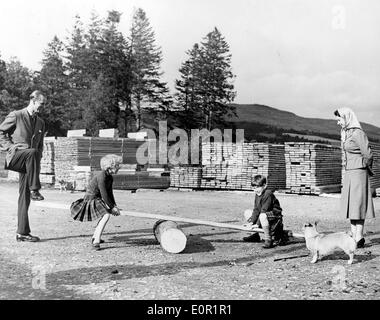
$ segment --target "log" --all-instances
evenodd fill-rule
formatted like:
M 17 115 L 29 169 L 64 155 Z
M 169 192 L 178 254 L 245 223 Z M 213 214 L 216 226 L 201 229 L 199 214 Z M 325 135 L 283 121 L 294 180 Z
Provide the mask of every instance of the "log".
M 160 220 L 155 223 L 153 228 L 153 232 L 157 240 L 160 244 L 162 248 L 168 252 L 173 253 L 180 253 L 185 249 L 187 240 L 186 235 L 178 227 L 177 223 L 173 221 Z
M 185 218 L 166 215 L 154 214 L 149 213 L 120 210 L 121 215 L 152 219 L 159 220 L 165 220 L 195 224 L 212 226 L 213 227 L 225 228 L 243 231 L 250 232 L 256 232 L 263 233 L 263 229 L 257 228 L 251 229 L 251 228 L 240 225 L 209 221 L 198 219 Z M 36 206 L 48 208 L 69 210 L 70 205 L 44 201 L 39 202 L 33 202 Z M 290 230 L 289 234 L 290 236 L 304 238 L 304 234 L 292 233 Z

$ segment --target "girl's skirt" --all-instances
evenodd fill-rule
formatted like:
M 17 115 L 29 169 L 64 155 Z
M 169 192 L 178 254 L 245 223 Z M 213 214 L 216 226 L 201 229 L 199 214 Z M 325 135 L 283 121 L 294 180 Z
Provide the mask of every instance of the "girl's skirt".
M 111 213 L 111 211 L 106 204 L 101 198 L 92 196 L 85 195 L 83 198 L 77 200 L 72 203 L 70 208 L 72 219 L 83 222 L 89 221 L 93 221 L 103 217 L 106 213 L 107 214 Z

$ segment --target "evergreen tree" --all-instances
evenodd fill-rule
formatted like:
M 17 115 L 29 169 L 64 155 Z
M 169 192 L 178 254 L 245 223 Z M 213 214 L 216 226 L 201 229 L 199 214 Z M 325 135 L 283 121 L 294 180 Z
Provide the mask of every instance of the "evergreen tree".
M 45 119 L 48 135 L 63 136 L 66 129 L 70 129 L 72 120 L 72 112 L 69 101 L 69 85 L 67 71 L 64 65 L 63 57 L 64 47 L 63 43 L 55 36 L 44 52 L 44 56 L 42 62 L 42 68 L 36 80 L 38 87 L 43 91 L 47 98 L 46 104 L 41 113 Z
M 176 112 L 178 120 L 177 125 L 186 129 L 197 128 L 202 128 L 203 115 L 201 107 L 202 101 L 201 83 L 202 75 L 202 52 L 201 52 L 198 44 L 194 44 L 193 48 L 187 52 L 189 59 L 183 63 L 180 69 L 180 79 L 175 81 L 175 87 L 177 91 L 175 95 L 177 108 L 179 112 Z
M 177 104 L 182 110 L 183 119 L 191 115 L 194 118 L 191 124 L 199 128 L 204 128 L 211 129 L 226 123 L 226 115 L 232 115 L 234 112 L 234 107 L 230 104 L 234 99 L 236 95 L 232 81 L 234 77 L 231 67 L 231 55 L 229 52 L 229 46 L 222 35 L 216 27 L 212 32 L 208 33 L 201 45 L 195 44 L 192 50 L 187 52 L 189 59 L 180 67 L 180 79 L 176 81 L 176 100 Z M 186 127 L 191 123 L 182 123 Z
M 27 106 L 29 100 L 29 96 L 34 88 L 33 78 L 34 76 L 32 71 L 22 65 L 18 59 L 13 57 L 8 64 L 6 62 L 6 70 L 3 82 L 3 88 L 0 94 L 0 100 L 2 105 L 0 117 L 2 121 L 6 115 L 11 111 L 21 109 Z M 4 69 L 3 74 L 4 76 Z
M 1 58 L 1 54 L 0 56 L 0 120 L 4 119 L 3 118 L 3 115 L 5 115 L 7 108 L 3 100 L 4 100 L 3 95 L 6 95 L 5 85 L 6 73 L 6 63 Z
M 160 65 L 162 61 L 162 53 L 160 48 L 155 45 L 155 35 L 144 10 L 138 8 L 133 17 L 130 39 L 130 51 L 132 79 L 131 96 L 131 105 L 133 110 L 135 110 L 138 131 L 141 127 L 142 123 L 142 108 L 147 108 L 152 112 L 165 111 L 170 104 L 170 97 L 166 82 L 161 82 L 160 78 L 163 74 L 160 71 Z
M 121 14 L 116 11 L 110 11 L 108 15 L 107 19 L 101 19 L 93 12 L 87 33 L 84 29 L 78 18 L 74 28 L 70 44 L 68 47 L 68 54 L 71 89 L 76 100 L 77 108 L 81 113 L 81 121 L 77 121 L 76 126 L 96 125 L 88 130 L 93 134 L 106 124 L 110 127 L 115 128 L 119 127 L 120 117 L 120 110 L 118 106 L 119 102 L 129 101 L 130 97 L 130 64 L 128 54 L 128 45 L 123 35 L 117 29 Z M 96 88 L 101 91 L 95 93 L 101 96 L 100 101 L 108 105 L 92 104 L 93 100 L 91 96 Z M 96 115 L 99 126 L 95 124 L 94 116 Z M 99 112 L 99 110 L 107 110 L 110 112 Z M 112 116 L 106 119 L 110 114 L 111 112 Z
M 78 14 L 75 18 L 73 29 L 71 33 L 71 37 L 67 40 L 68 44 L 65 46 L 66 56 L 66 65 L 70 90 L 70 92 L 67 98 L 70 106 L 70 119 L 68 124 L 70 129 L 78 129 L 84 127 L 82 108 L 80 102 L 82 96 L 85 90 L 89 88 L 90 84 L 85 67 L 87 56 L 87 50 L 84 37 L 84 27 L 80 17 Z
M 92 81 L 90 88 L 86 92 L 81 102 L 83 105 L 83 115 L 85 126 L 89 134 L 93 136 L 97 136 L 100 129 L 113 128 L 116 120 L 117 115 L 114 110 L 110 106 L 114 104 L 113 89 L 109 84 L 107 79 L 101 74 L 97 79 Z

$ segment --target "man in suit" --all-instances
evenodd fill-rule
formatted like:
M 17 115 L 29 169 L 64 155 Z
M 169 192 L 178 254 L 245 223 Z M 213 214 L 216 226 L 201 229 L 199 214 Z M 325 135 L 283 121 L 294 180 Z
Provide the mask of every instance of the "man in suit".
M 41 186 L 39 177 L 40 169 L 40 162 L 42 155 L 45 130 L 45 122 L 37 115 L 40 107 L 44 104 L 46 99 L 40 91 L 34 91 L 30 96 L 30 100 L 29 104 L 26 108 L 19 110 L 10 112 L 3 122 L 0 125 L 0 144 L 1 150 L 6 151 L 5 169 L 19 172 L 19 188 L 18 211 L 18 228 L 16 236 L 16 241 L 25 241 L 36 242 L 40 240 L 39 238 L 30 234 L 28 211 L 31 200 L 38 201 L 45 199 L 40 193 Z

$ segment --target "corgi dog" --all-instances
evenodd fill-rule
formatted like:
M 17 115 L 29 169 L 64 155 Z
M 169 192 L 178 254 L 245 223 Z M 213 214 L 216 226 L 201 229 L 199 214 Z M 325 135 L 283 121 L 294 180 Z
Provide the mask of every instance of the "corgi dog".
M 309 223 L 304 225 L 304 231 L 306 246 L 311 252 L 313 256 L 311 263 L 316 263 L 319 257 L 325 255 L 329 254 L 337 249 L 342 249 L 349 257 L 348 264 L 352 264 L 354 257 L 354 252 L 356 248 L 356 242 L 351 235 L 345 232 L 339 232 L 328 234 L 318 233 L 316 227 L 317 223 L 311 224 Z

